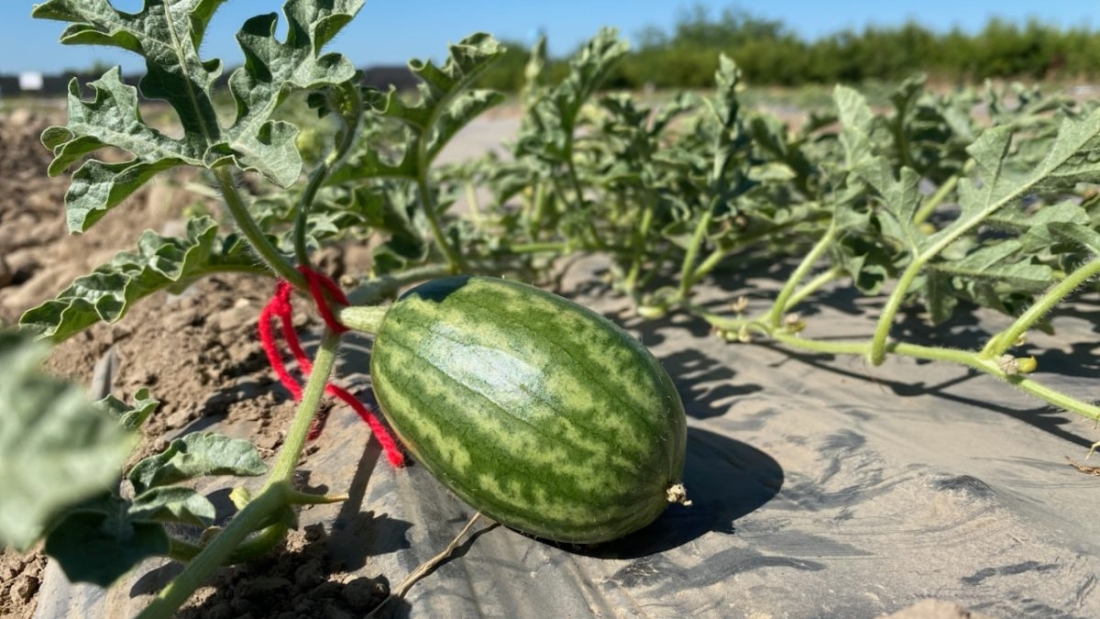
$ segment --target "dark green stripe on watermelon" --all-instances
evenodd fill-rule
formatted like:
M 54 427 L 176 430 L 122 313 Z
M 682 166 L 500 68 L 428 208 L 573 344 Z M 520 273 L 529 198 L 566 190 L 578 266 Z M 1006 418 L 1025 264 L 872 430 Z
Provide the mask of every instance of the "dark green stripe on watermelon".
M 457 495 L 490 517 L 522 531 L 557 541 L 589 543 L 614 539 L 648 524 L 667 507 L 669 488 L 681 480 L 686 437 L 683 407 L 673 384 L 658 362 L 636 339 L 600 315 L 540 289 L 507 280 L 479 277 L 454 277 L 428 282 L 403 295 L 388 311 L 376 338 L 371 365 L 374 387 L 383 412 L 412 454 Z

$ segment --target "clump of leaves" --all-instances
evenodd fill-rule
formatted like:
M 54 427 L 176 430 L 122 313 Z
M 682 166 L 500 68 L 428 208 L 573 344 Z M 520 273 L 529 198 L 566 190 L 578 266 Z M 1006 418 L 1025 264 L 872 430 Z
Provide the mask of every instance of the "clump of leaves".
M 558 255 L 580 251 L 605 253 L 612 259 L 611 283 L 634 298 L 640 315 L 654 318 L 682 308 L 707 320 L 732 342 L 768 336 L 810 350 L 867 355 L 877 365 L 890 353 L 957 362 L 991 373 L 1060 407 L 1096 419 L 1100 408 L 1045 388 L 1027 376 L 1034 364 L 1004 366 L 1003 358 L 1028 329 L 1045 329 L 1047 313 L 1097 273 L 1098 210 L 1095 205 L 1099 116 L 1094 105 L 1079 109 L 1071 101 L 1015 86 L 943 93 L 930 92 L 920 74 L 904 82 L 889 96 L 890 108 L 876 113 L 858 91 L 840 86 L 834 93 L 835 111 L 813 114 L 795 130 L 765 114 L 743 110 L 738 102 L 740 75 L 733 60 L 721 59 L 714 97 L 684 94 L 651 108 L 624 94 L 588 99 L 622 53 L 612 31 L 602 32 L 572 60 L 570 76 L 554 88 L 540 78 L 543 62 L 538 45 L 533 51 L 522 128 L 509 163 L 490 158 L 456 172 L 470 186 L 489 185 L 495 200 L 475 211 L 492 213 L 511 249 Z M 765 313 L 757 318 L 717 316 L 691 302 L 694 286 L 733 260 L 786 256 L 804 257 Z M 866 295 L 888 294 L 873 337 L 865 342 L 831 343 L 804 338 L 805 321 L 786 319 L 793 309 L 823 287 L 846 281 Z M 927 348 L 890 340 L 892 323 L 902 305 L 923 305 L 931 324 L 983 306 L 1015 320 L 978 352 Z
M 145 611 L 142 617 L 168 617 L 218 566 L 271 550 L 295 523 L 290 505 L 340 499 L 299 493 L 290 481 L 334 360 L 339 337 L 324 337 L 298 418 L 262 489 L 254 497 L 235 492 L 239 511 L 222 530 L 213 530 L 214 506 L 187 483 L 201 476 L 258 476 L 268 470 L 252 443 L 209 433 L 192 433 L 172 441 L 164 452 L 140 460 L 124 474 L 121 468 L 135 442 L 136 431 L 157 404 L 141 391 L 132 407 L 110 398 L 96 405 L 85 401 L 74 388 L 36 372 L 43 350 L 27 334 L 60 341 L 99 321 L 114 322 L 123 318 L 132 304 L 160 290 L 178 292 L 203 276 L 220 272 L 276 273 L 304 288 L 305 282 L 289 254 L 274 244 L 253 213 L 235 181 L 235 174 L 255 173 L 276 187 L 288 188 L 298 183 L 304 165 L 296 146 L 298 127 L 276 116 L 277 109 L 295 92 L 311 91 L 324 98 L 340 126 L 336 148 L 315 169 L 296 211 L 305 222 L 315 193 L 353 143 L 363 111 L 354 68 L 345 57 L 322 50 L 361 8 L 363 1 L 288 0 L 283 12 L 290 25 L 285 42 L 275 39 L 276 13 L 247 20 L 237 37 L 247 61 L 228 78 L 235 109 L 225 124 L 215 111 L 213 84 L 223 71 L 219 60 L 202 58 L 199 53 L 209 21 L 224 0 L 185 2 L 147 1 L 140 13 L 119 12 L 107 1 L 50 0 L 34 7 L 34 16 L 69 22 L 62 43 L 116 46 L 142 56 L 148 69 L 138 89 L 123 83 L 116 68 L 91 83 L 90 100 L 75 80 L 69 85 L 69 123 L 46 130 L 42 143 L 54 152 L 51 175 L 77 165 L 66 199 L 69 227 L 74 232 L 86 231 L 157 174 L 183 166 L 200 169 L 213 179 L 239 232 L 226 237 L 209 217 L 192 218 L 182 239 L 145 232 L 135 252 L 125 252 L 22 317 L 23 334 L 2 336 L 0 348 L 7 371 L 0 392 L 6 414 L 0 432 L 5 448 L 0 460 L 6 482 L 0 533 L 3 544 L 25 549 L 39 540 L 71 579 L 107 586 L 147 556 L 162 555 L 188 561 L 187 569 Z M 180 120 L 183 135 L 172 138 L 145 123 L 139 106 L 143 99 L 161 99 L 173 107 Z M 123 150 L 130 158 L 116 164 L 94 158 L 105 146 Z M 169 535 L 165 523 L 196 527 L 195 542 Z M 305 229 L 294 233 L 295 240 L 307 237 Z
M 29 335 L 0 331 L 0 361 L 5 369 L 0 386 L 0 400 L 4 407 L 4 422 L 0 427 L 0 473 L 7 482 L 0 489 L 0 543 L 21 550 L 29 549 L 48 529 L 49 524 L 61 510 L 104 489 L 115 479 L 133 444 L 133 437 L 101 406 L 97 406 L 76 386 L 43 374 L 39 367 L 48 351 L 46 344 L 35 342 Z
M 1018 359 L 1012 353 L 1032 328 L 1043 328 L 1047 314 L 1100 272 L 1100 234 L 1095 213 L 1077 196 L 1100 181 L 1100 108 L 1081 111 L 1055 106 L 1056 114 L 1042 116 L 1052 108 L 1019 108 L 1019 115 L 1000 125 L 957 127 L 957 136 L 948 136 L 947 112 L 940 134 L 947 141 L 975 136 L 962 152 L 966 155 L 949 165 L 940 161 L 920 172 L 909 164 L 920 159 L 912 151 L 929 148 L 910 145 L 909 156 L 898 156 L 899 133 L 906 133 L 903 106 L 893 119 L 875 115 L 859 92 L 838 86 L 835 97 L 841 128 L 835 135 L 841 162 L 829 173 L 831 219 L 766 313 L 760 318 L 726 318 L 689 306 L 732 340 L 763 336 L 812 351 L 865 355 L 873 365 L 882 363 L 889 354 L 960 363 L 1000 378 L 1059 407 L 1098 420 L 1100 407 L 1050 389 L 1028 376 L 1038 367 L 1034 358 Z M 793 308 L 825 284 L 845 277 L 866 293 L 889 290 L 873 336 L 865 342 L 806 339 L 784 319 Z M 986 307 L 1014 317 L 1009 326 L 991 335 L 983 349 L 971 351 L 917 345 L 891 339 L 892 326 L 902 305 L 923 304 L 931 323 L 939 323 L 968 308 Z M 955 173 L 929 193 L 921 187 L 928 174 L 951 171 Z M 810 282 L 803 281 L 827 259 L 833 263 Z M 900 102 L 911 100 L 912 94 L 895 98 Z M 937 103 L 924 97 L 924 105 Z
M 190 542 L 170 537 L 164 525 L 172 522 L 206 529 L 214 523 L 215 508 L 207 498 L 181 483 L 209 475 L 258 476 L 267 470 L 252 443 L 211 433 L 196 433 L 174 440 L 164 452 L 140 460 L 123 476 L 120 469 L 138 442 L 138 430 L 160 404 L 144 389 L 137 391 L 130 405 L 110 396 L 93 403 L 78 386 L 41 373 L 40 365 L 49 348 L 26 333 L 0 332 L 0 360 L 8 370 L 0 386 L 0 399 L 6 412 L 0 431 L 0 471 L 9 482 L 0 493 L 0 542 L 23 552 L 43 538 L 45 552 L 55 558 L 70 580 L 108 586 L 143 559 L 157 555 L 188 559 L 198 552 Z
M 294 523 L 292 505 L 340 500 L 301 493 L 290 483 L 340 344 L 340 335 L 325 331 L 293 423 L 262 487 L 254 496 L 234 493 L 239 511 L 217 534 L 192 542 L 167 535 L 165 522 L 209 529 L 214 509 L 185 482 L 207 475 L 258 475 L 266 469 L 249 443 L 206 434 L 190 434 L 122 472 L 136 430 L 156 404 L 142 392 L 134 404 L 88 402 L 72 387 L 36 372 L 43 351 L 26 334 L 60 341 L 96 323 L 121 321 L 132 304 L 159 291 L 178 291 L 212 272 L 242 272 L 278 276 L 304 292 L 312 252 L 342 238 L 376 236 L 373 271 L 349 297 L 359 304 L 377 304 L 406 284 L 458 272 L 546 274 L 557 258 L 596 252 L 611 259 L 610 283 L 633 299 L 643 317 L 684 310 L 710 323 L 730 342 L 769 338 L 796 349 L 865 356 L 876 365 L 892 354 L 959 363 L 995 376 L 1067 410 L 1100 420 L 1100 408 L 1042 385 L 1030 376 L 1039 361 L 1012 354 L 1029 330 L 1043 327 L 1047 314 L 1100 272 L 1100 111 L 1023 89 L 931 93 L 919 75 L 897 87 L 885 112 L 874 112 L 860 93 L 842 86 L 834 91 L 835 110 L 809 116 L 797 129 L 740 105 L 741 75 L 734 60 L 721 57 L 712 95 L 682 94 L 656 106 L 600 89 L 628 48 L 612 29 L 601 31 L 575 55 L 564 80 L 551 84 L 543 40 L 532 50 L 521 100 L 524 116 L 510 155 L 439 168 L 437 156 L 459 131 L 503 98 L 472 85 L 503 50 L 491 37 L 477 33 L 452 46 L 443 64 L 414 60 L 409 67 L 422 83 L 413 96 L 364 88 L 350 61 L 323 49 L 360 10 L 363 0 L 287 0 L 283 10 L 289 25 L 286 41 L 276 40 L 276 13 L 247 20 L 237 37 L 247 61 L 228 78 L 234 107 L 224 123 L 215 109 L 213 86 L 223 66 L 199 54 L 209 20 L 225 0 L 147 0 L 139 13 L 117 12 L 107 0 L 50 0 L 35 7 L 34 16 L 70 22 L 61 42 L 117 46 L 143 57 L 148 71 L 137 89 L 124 83 L 115 69 L 87 85 L 70 84 L 68 124 L 47 130 L 42 141 L 54 153 L 51 175 L 76 167 L 65 203 L 71 231 L 84 232 L 156 175 L 180 167 L 196 168 L 211 179 L 237 232 L 226 235 L 211 217 L 193 217 L 181 239 L 145 232 L 133 252 L 124 252 L 23 316 L 21 335 L 0 334 L 0 403 L 13 411 L 0 427 L 0 542 L 23 549 L 42 539 L 72 579 L 107 585 L 147 555 L 168 555 L 189 563 L 141 617 L 168 617 L 218 566 L 271 549 Z M 748 258 L 781 259 L 803 257 L 763 314 L 746 316 L 747 303 L 735 303 L 735 316 L 717 315 L 692 300 L 699 283 Z M 792 312 L 825 286 L 847 284 L 866 294 L 886 294 L 873 337 L 852 342 L 806 338 L 807 322 Z M 925 346 L 891 339 L 894 319 L 906 303 L 922 306 L 933 324 L 981 306 L 1013 317 L 977 352 Z M 166 100 L 181 120 L 181 137 L 170 137 L 143 121 L 142 98 Z M 323 131 L 301 131 L 279 108 L 303 97 L 331 125 Z M 261 197 L 245 195 L 236 180 L 242 173 L 263 179 Z M 119 148 L 130 158 L 114 164 L 94 157 L 104 147 Z M 42 491 L 42 470 L 58 482 Z M 981 101 L 989 118 L 972 113 Z M 464 192 L 467 210 L 453 208 Z

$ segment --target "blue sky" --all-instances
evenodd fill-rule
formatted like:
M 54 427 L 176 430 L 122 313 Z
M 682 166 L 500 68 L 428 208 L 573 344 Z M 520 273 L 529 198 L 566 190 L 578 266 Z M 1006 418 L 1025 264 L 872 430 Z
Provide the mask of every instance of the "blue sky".
M 677 0 L 559 0 L 552 2 L 525 0 L 369 0 L 359 16 L 329 48 L 347 54 L 357 65 L 402 64 L 412 57 L 439 57 L 447 44 L 481 29 L 501 38 L 530 41 L 540 29 L 548 34 L 552 54 L 566 54 L 603 25 L 617 26 L 628 39 L 650 24 L 667 29 L 681 12 L 701 3 L 717 15 L 723 7 L 736 6 L 761 17 L 780 19 L 802 36 L 811 39 L 846 28 L 861 28 L 866 24 L 893 25 L 911 18 L 940 31 L 957 25 L 967 30 L 979 29 L 993 15 L 1020 22 L 1032 17 L 1063 26 L 1100 26 L 1100 3 L 1087 0 L 987 0 L 971 2 L 956 0 L 863 0 L 836 2 L 801 0 L 775 0 L 765 3 Z M 88 67 L 96 61 L 122 65 L 127 72 L 141 70 L 142 65 L 130 55 L 112 48 L 59 45 L 56 41 L 65 26 L 61 23 L 30 19 L 32 0 L 0 0 L 0 74 L 28 70 L 53 72 L 68 68 Z M 282 0 L 230 0 L 214 18 L 203 53 L 207 57 L 220 57 L 230 67 L 241 61 L 233 36 L 243 20 L 253 15 L 281 10 Z M 143 0 L 113 0 L 120 10 L 138 11 Z

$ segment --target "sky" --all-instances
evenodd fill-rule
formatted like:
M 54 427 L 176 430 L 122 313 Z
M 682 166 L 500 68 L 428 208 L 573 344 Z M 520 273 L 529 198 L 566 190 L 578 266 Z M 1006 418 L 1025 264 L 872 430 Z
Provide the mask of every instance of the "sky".
M 1065 27 L 1100 27 L 1100 2 L 1093 0 L 963 0 L 859 0 L 836 2 L 813 0 L 772 0 L 766 3 L 680 0 L 477 0 L 464 2 L 452 0 L 368 0 L 360 14 L 327 49 L 344 53 L 358 66 L 403 64 L 412 58 L 441 58 L 448 44 L 476 31 L 486 31 L 501 39 L 533 43 L 540 31 L 547 33 L 551 55 L 566 55 L 603 26 L 615 26 L 630 40 L 649 25 L 669 29 L 683 12 L 702 4 L 716 16 L 726 7 L 744 9 L 754 16 L 782 20 L 790 29 L 810 40 L 847 28 L 896 25 L 912 19 L 940 32 L 956 26 L 968 31 L 978 30 L 993 16 L 1023 23 L 1028 17 Z M 56 42 L 65 24 L 30 18 L 33 0 L 0 0 L 0 75 L 31 71 L 53 73 L 68 69 L 87 68 L 96 63 L 120 64 L 127 73 L 143 70 L 143 64 L 132 55 L 110 47 L 62 46 Z M 248 16 L 281 11 L 282 0 L 229 0 L 212 20 L 202 52 L 205 58 L 220 57 L 227 66 L 240 65 L 242 58 L 233 36 Z M 136 12 L 142 7 L 142 0 L 112 0 L 118 10 Z

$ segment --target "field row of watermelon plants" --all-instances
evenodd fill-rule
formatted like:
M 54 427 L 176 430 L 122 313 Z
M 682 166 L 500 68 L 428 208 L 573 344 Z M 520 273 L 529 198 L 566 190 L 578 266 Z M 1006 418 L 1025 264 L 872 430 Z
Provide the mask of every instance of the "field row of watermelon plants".
M 1100 421 L 1100 408 L 1086 394 L 1058 391 L 1042 382 L 1043 352 L 1028 343 L 1028 333 L 1051 330 L 1049 318 L 1070 301 L 1095 299 L 1100 262 L 1100 108 L 1018 86 L 936 93 L 917 76 L 897 86 L 886 107 L 874 109 L 854 88 L 836 87 L 833 107 L 794 126 L 739 105 L 740 80 L 736 61 L 722 57 L 712 94 L 682 93 L 654 104 L 600 87 L 628 47 L 614 30 L 601 31 L 576 54 L 565 79 L 550 83 L 544 44 L 536 45 L 527 68 L 520 131 L 507 152 L 457 164 L 439 165 L 436 157 L 463 128 L 506 98 L 476 87 L 478 77 L 504 50 L 491 36 L 477 33 L 450 47 L 445 62 L 411 61 L 421 87 L 413 95 L 365 89 L 348 59 L 322 50 L 362 7 L 363 1 L 292 0 L 284 7 L 290 33 L 285 41 L 275 39 L 276 14 L 249 19 L 237 37 L 248 61 L 229 80 L 233 106 L 227 122 L 210 87 L 222 66 L 198 53 L 216 2 L 151 3 L 138 15 L 118 13 L 106 3 L 50 0 L 33 9 L 36 17 L 70 22 L 61 42 L 117 46 L 144 57 L 148 71 L 138 92 L 110 70 L 94 83 L 71 85 L 68 125 L 48 129 L 41 140 L 55 155 L 49 174 L 73 173 L 65 205 L 71 232 L 84 233 L 155 176 L 180 168 L 201 169 L 224 203 L 224 213 L 194 216 L 180 238 L 146 232 L 126 251 L 32 310 L 0 340 L 4 421 L 0 428 L 0 543 L 22 551 L 41 543 L 72 580 L 107 586 L 148 556 L 175 557 L 188 565 L 140 617 L 168 617 L 221 565 L 266 553 L 296 524 L 292 507 L 341 499 L 297 491 L 291 481 L 342 339 L 335 329 L 326 330 L 292 425 L 270 469 L 250 442 L 209 433 L 190 434 L 124 469 L 145 420 L 156 407 L 155 394 L 141 393 L 135 402 L 87 402 L 79 390 L 37 370 L 49 342 L 62 342 L 97 323 L 122 321 L 132 306 L 159 291 L 180 292 L 203 277 L 231 272 L 282 280 L 308 300 L 317 250 L 341 243 L 371 243 L 372 271 L 356 277 L 335 317 L 354 329 L 376 331 L 390 300 L 411 285 L 451 275 L 494 275 L 550 287 L 565 262 L 583 255 L 607 260 L 606 292 L 631 298 L 638 316 L 653 320 L 677 313 L 708 324 L 731 345 L 775 344 L 787 350 L 862 357 L 875 366 L 896 355 L 967 366 L 1070 413 Z M 898 313 L 916 308 L 929 329 L 978 311 L 1003 315 L 1001 325 L 978 349 L 966 350 L 897 338 Z M 238 512 L 224 529 L 209 528 L 197 544 L 171 536 L 166 524 L 210 528 L 214 506 L 185 482 L 206 475 L 266 475 L 270 476 L 259 493 L 233 492 Z M 836 339 L 807 312 L 825 291 L 843 288 L 877 302 L 865 340 Z M 698 286 L 761 262 L 777 264 L 775 288 L 753 297 L 698 301 Z M 166 101 L 180 118 L 179 138 L 147 125 L 139 108 L 144 98 Z M 110 146 L 129 157 L 94 158 Z M 312 117 L 285 106 L 304 100 Z

